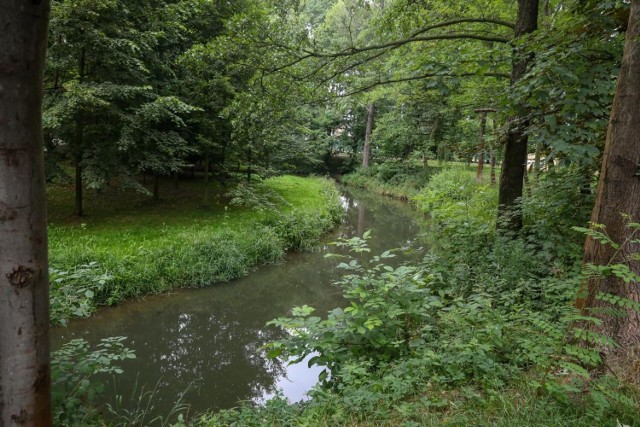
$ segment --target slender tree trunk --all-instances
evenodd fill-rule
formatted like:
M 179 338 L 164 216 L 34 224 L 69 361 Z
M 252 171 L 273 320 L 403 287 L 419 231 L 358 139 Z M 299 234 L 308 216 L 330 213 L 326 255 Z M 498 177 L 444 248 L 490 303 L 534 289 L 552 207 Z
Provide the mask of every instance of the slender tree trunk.
M 84 118 L 81 110 L 75 118 L 75 126 L 73 142 L 75 150 L 74 162 L 75 172 L 75 199 L 74 214 L 80 217 L 84 215 L 83 206 L 82 165 L 81 164 L 83 155 L 84 139 Z M 85 77 L 86 61 L 85 50 L 83 46 L 80 52 L 80 57 L 78 61 L 78 70 L 81 83 Z
M 524 176 L 528 150 L 528 139 L 525 133 L 528 125 L 524 112 L 520 112 L 509 119 L 506 145 L 500 180 L 499 192 L 498 223 L 499 228 L 518 232 L 522 226 L 522 213 L 517 205 L 518 199 L 522 196 Z M 538 9 L 539 4 L 538 0 L 518 0 L 518 10 L 514 34 L 516 39 L 533 32 L 537 29 Z M 511 86 L 515 84 L 524 76 L 532 57 L 525 52 L 514 52 L 511 75 Z
M 530 173 L 530 169 L 529 169 L 525 167 L 524 171 L 523 180 L 523 188 L 526 193 L 530 198 L 531 195 L 531 186 L 529 177 Z
M 210 161 L 209 159 L 210 155 L 208 150 L 205 154 L 204 167 L 204 182 L 205 186 L 204 193 L 204 202 L 205 206 L 208 202 L 209 196 L 209 174 L 210 176 L 209 165 Z
M 367 113 L 368 111 L 367 119 L 367 123 L 365 133 L 365 137 L 363 153 L 363 158 L 362 167 L 367 168 L 370 163 L 370 154 L 371 150 L 370 145 L 370 139 L 372 131 L 374 117 L 375 111 L 375 107 L 373 103 L 372 103 L 367 106 Z
M 429 142 L 430 146 L 433 146 L 430 144 L 434 144 L 437 133 L 439 129 L 440 123 L 440 119 L 439 115 L 437 115 L 430 133 Z M 425 148 L 423 155 L 423 167 L 428 167 L 427 151 Z M 438 154 L 440 150 L 440 149 L 439 145 L 438 148 Z
M 247 183 L 250 183 L 251 181 L 251 176 L 252 172 L 251 168 L 252 156 L 252 150 L 249 148 L 247 151 L 247 169 L 246 171 Z
M 640 231 L 627 227 L 627 221 L 621 214 L 628 214 L 632 222 L 640 222 L 640 145 L 637 140 L 640 133 L 640 0 L 632 0 L 623 58 L 612 108 L 597 190 L 596 200 L 591 219 L 592 223 L 603 224 L 610 238 L 619 243 L 627 242 L 618 251 L 587 236 L 584 249 L 584 262 L 599 265 L 605 265 L 611 263 L 626 263 L 636 274 L 640 274 L 640 263 L 630 255 L 640 253 Z M 592 278 L 588 281 L 586 295 L 581 295 L 576 302 L 577 306 L 584 310 L 611 308 L 608 303 L 597 298 L 599 293 L 609 293 L 640 302 L 640 285 L 633 281 L 627 283 L 616 277 Z M 595 327 L 620 344 L 622 353 L 640 341 L 640 313 L 628 309 L 624 317 L 613 317 L 601 311 L 596 311 L 592 313 L 603 320 L 602 327 Z
M 491 151 L 490 164 L 490 183 L 493 187 L 496 183 L 496 156 L 495 149 Z
M 496 183 L 496 147 L 498 138 L 498 134 L 497 115 L 494 115 L 493 120 L 493 132 L 495 140 L 491 147 L 490 170 L 490 182 L 493 187 Z
M 539 178 L 539 176 L 541 172 L 541 160 L 542 142 L 537 142 L 536 147 L 533 167 L 534 175 L 534 181 L 537 185 Z
M 476 180 L 479 184 L 483 182 L 484 156 L 485 145 L 484 142 L 484 136 L 486 128 L 487 113 L 481 111 L 480 135 L 479 139 L 478 158 L 478 162 L 476 174 Z
M 74 214 L 79 217 L 81 217 L 84 215 L 83 208 L 83 190 L 82 173 L 81 154 L 77 154 L 74 156 L 75 184 L 75 197 Z
M 160 176 L 156 173 L 153 178 L 153 201 L 158 203 L 159 199 L 159 180 Z
M 0 299 L 2 306 L 0 310 L 0 426 L 52 426 L 50 392 L 48 278 L 46 213 L 42 121 L 43 73 L 49 9 L 49 1 L 5 0 L 0 8 L 0 141 Z
M 438 162 L 441 165 L 447 161 L 448 153 L 447 146 L 442 140 L 438 146 L 437 152 Z

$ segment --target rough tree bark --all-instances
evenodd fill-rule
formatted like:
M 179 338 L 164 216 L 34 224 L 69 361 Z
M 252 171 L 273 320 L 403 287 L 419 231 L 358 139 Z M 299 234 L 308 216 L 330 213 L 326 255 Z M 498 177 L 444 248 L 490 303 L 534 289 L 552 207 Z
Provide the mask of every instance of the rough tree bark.
M 363 153 L 363 158 L 362 167 L 367 168 L 370 162 L 370 139 L 372 131 L 375 109 L 374 104 L 372 103 L 367 106 L 367 123 L 365 133 L 365 137 Z
M 528 138 L 525 132 L 528 125 L 524 112 L 519 112 L 509 119 L 503 164 L 499 188 L 498 227 L 505 230 L 518 231 L 522 226 L 522 216 L 517 204 L 518 199 L 522 196 L 524 172 L 526 167 Z M 537 28 L 539 0 L 518 0 L 518 10 L 514 34 L 516 39 L 530 33 L 534 32 Z M 512 86 L 520 80 L 526 72 L 532 57 L 525 52 L 514 52 L 511 75 L 511 82 Z
M 0 312 L 0 426 L 48 426 L 52 425 L 50 393 L 47 243 L 42 129 L 41 112 L 44 59 L 46 44 L 49 8 L 49 1 L 4 0 L 0 9 L 0 127 L 0 301 L 2 305 Z
M 611 262 L 618 263 L 627 263 L 636 274 L 640 274 L 640 262 L 629 258 L 631 254 L 640 253 L 639 233 L 626 226 L 627 221 L 621 214 L 629 214 L 632 222 L 640 222 L 640 0 L 632 0 L 622 63 L 612 108 L 597 190 L 595 206 L 592 212 L 591 222 L 604 225 L 610 238 L 618 243 L 627 242 L 618 252 L 610 246 L 601 244 L 589 237 L 585 241 L 583 262 L 597 265 L 605 265 Z M 615 277 L 593 278 L 588 281 L 588 292 L 576 301 L 578 308 L 592 312 L 604 321 L 599 330 L 620 344 L 622 353 L 640 341 L 640 313 L 629 310 L 626 317 L 610 317 L 603 314 L 596 314 L 593 309 L 610 307 L 607 303 L 596 298 L 599 292 L 614 294 L 640 302 L 640 284 L 632 282 L 627 283 Z

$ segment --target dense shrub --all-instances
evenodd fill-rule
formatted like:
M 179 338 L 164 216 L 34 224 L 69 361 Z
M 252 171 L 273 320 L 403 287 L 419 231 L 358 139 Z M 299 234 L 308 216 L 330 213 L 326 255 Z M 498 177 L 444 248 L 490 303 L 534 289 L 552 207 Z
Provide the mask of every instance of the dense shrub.
M 416 194 L 420 188 L 426 185 L 433 173 L 440 169 L 431 167 L 426 167 L 419 163 L 389 161 L 378 164 L 373 164 L 367 168 L 360 168 L 356 172 L 343 176 L 342 180 L 344 184 L 367 189 L 385 195 L 401 199 L 407 200 Z

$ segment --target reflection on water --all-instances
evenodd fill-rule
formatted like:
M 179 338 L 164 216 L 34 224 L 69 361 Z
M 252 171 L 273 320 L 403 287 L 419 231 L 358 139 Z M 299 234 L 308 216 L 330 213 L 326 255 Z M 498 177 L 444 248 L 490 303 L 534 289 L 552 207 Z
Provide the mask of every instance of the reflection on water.
M 306 362 L 289 366 L 284 362 L 267 359 L 261 347 L 271 341 L 283 338 L 286 331 L 264 325 L 271 319 L 288 314 L 293 306 L 306 304 L 315 307 L 320 315 L 343 303 L 340 291 L 330 284 L 340 273 L 335 270 L 336 260 L 323 258 L 327 252 L 338 251 L 329 242 L 339 237 L 351 237 L 372 229 L 370 245 L 374 254 L 390 248 L 404 246 L 419 233 L 413 212 L 405 204 L 364 194 L 345 193 L 341 199 L 346 217 L 333 235 L 328 238 L 317 253 L 289 254 L 284 264 L 263 267 L 244 278 L 206 288 L 182 290 L 170 295 L 150 296 L 141 301 L 128 302 L 116 307 L 102 310 L 92 318 L 70 322 L 69 327 L 52 330 L 54 349 L 71 339 L 82 337 L 93 343 L 107 336 L 127 336 L 127 346 L 136 351 L 137 359 L 125 362 L 125 374 L 116 378 L 116 393 L 123 395 L 123 402 L 128 402 L 132 390 L 143 385 L 146 391 L 158 386 L 154 404 L 156 414 L 166 414 L 188 388 L 183 400 L 196 411 L 234 407 L 240 400 L 262 402 L 280 389 L 292 401 L 300 401 L 315 383 L 320 369 L 308 369 Z

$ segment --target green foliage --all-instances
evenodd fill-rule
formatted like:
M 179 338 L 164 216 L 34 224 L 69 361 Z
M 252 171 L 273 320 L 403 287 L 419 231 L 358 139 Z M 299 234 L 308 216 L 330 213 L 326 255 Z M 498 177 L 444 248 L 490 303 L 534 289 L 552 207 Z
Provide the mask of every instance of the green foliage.
M 112 337 L 103 339 L 93 350 L 86 341 L 81 339 L 75 339 L 63 345 L 61 349 L 52 353 L 51 358 L 52 392 L 54 419 L 55 424 L 62 426 L 95 425 L 101 423 L 101 404 L 98 398 L 105 388 L 104 383 L 110 375 L 123 373 L 122 369 L 118 364 L 128 359 L 135 358 L 135 354 L 124 345 L 125 337 Z
M 79 227 L 55 225 L 50 226 L 50 261 L 52 272 L 52 321 L 62 324 L 68 316 L 91 315 L 97 305 L 110 305 L 127 298 L 168 291 L 180 287 L 200 287 L 245 275 L 258 265 L 279 262 L 286 250 L 312 250 L 323 234 L 330 230 L 342 215 L 338 194 L 334 184 L 330 180 L 319 178 L 301 178 L 284 176 L 264 181 L 263 187 L 268 188 L 274 203 L 278 203 L 276 211 L 259 211 L 236 207 L 219 211 L 204 210 L 198 205 L 178 206 L 178 216 L 172 216 L 165 206 L 137 212 L 131 210 L 123 217 L 113 212 L 102 218 L 93 218 L 93 224 L 82 223 Z M 139 222 L 146 224 L 131 227 L 131 215 Z
M 497 205 L 497 190 L 495 186 L 483 185 L 478 185 L 470 173 L 461 169 L 450 168 L 434 175 L 424 189 L 414 198 L 417 208 L 422 212 L 428 215 L 437 223 L 446 229 L 460 226 L 483 229 L 492 228 L 495 221 L 495 215 L 492 208 Z
M 225 196 L 230 200 L 229 205 L 245 207 L 253 210 L 260 211 L 268 210 L 273 211 L 278 211 L 278 206 L 286 207 L 290 204 L 273 189 L 260 183 L 252 183 L 241 182 L 228 192 Z
M 50 311 L 51 323 L 65 325 L 69 317 L 89 317 L 95 310 L 96 301 L 100 301 L 100 295 L 104 292 L 106 284 L 113 278 L 107 273 L 94 261 L 87 264 L 77 266 L 70 271 L 64 271 L 53 268 L 49 268 L 50 292 Z
M 344 184 L 367 189 L 383 195 L 388 195 L 399 199 L 408 200 L 416 194 L 420 188 L 424 187 L 430 178 L 438 169 L 431 167 L 424 167 L 423 165 L 412 162 L 401 162 L 390 161 L 371 165 L 367 168 L 360 168 L 354 173 L 341 177 Z
M 521 201 L 524 220 L 524 233 L 532 244 L 538 245 L 542 252 L 547 253 L 548 263 L 569 264 L 577 260 L 576 255 L 580 253 L 583 245 L 583 237 L 571 231 L 572 227 L 588 223 L 594 198 L 590 190 L 591 183 L 584 170 L 576 167 L 559 167 L 541 174 L 536 183 L 532 185 L 531 192 L 525 195 Z
M 347 273 L 339 282 L 348 303 L 346 308 L 332 310 L 324 320 L 309 306 L 295 307 L 290 318 L 280 318 L 270 322 L 288 330 L 291 337 L 268 346 L 270 357 L 287 356 L 299 361 L 310 355 L 309 364 L 324 366 L 311 401 L 301 405 L 289 405 L 281 398 L 276 398 L 262 408 L 244 408 L 201 417 L 190 425 L 261 425 L 268 423 L 283 425 L 442 425 L 452 420 L 465 420 L 477 425 L 526 425 L 533 418 L 554 425 L 590 425 L 615 421 L 633 424 L 638 397 L 607 376 L 601 378 L 591 377 L 588 369 L 600 363 L 599 346 L 612 344 L 599 335 L 575 327 L 578 323 L 595 320 L 577 314 L 568 304 L 575 296 L 577 282 L 551 278 L 543 286 L 549 288 L 544 295 L 526 289 L 533 281 L 510 283 L 513 293 L 521 292 L 520 301 L 498 295 L 507 288 L 494 293 L 489 287 L 501 285 L 488 275 L 479 275 L 472 295 L 464 296 L 447 282 L 460 273 L 454 269 L 436 271 L 434 262 L 394 267 L 387 264 L 392 252 L 370 257 L 366 236 L 339 240 L 338 245 L 350 248 L 355 253 L 338 264 Z M 502 268 L 520 272 L 526 280 L 527 271 L 516 258 Z M 518 404 L 514 404 L 513 395 L 521 396 Z
M 432 245 L 439 248 L 439 254 L 449 254 L 458 259 L 453 263 L 459 263 L 461 269 L 475 265 L 474 258 L 485 255 L 485 248 L 491 245 L 494 234 L 498 190 L 495 186 L 477 184 L 473 175 L 470 171 L 459 168 L 448 168 L 433 176 L 429 182 L 413 199 L 417 209 L 427 215 L 431 220 Z M 469 249 L 461 252 L 455 248 L 462 244 Z

